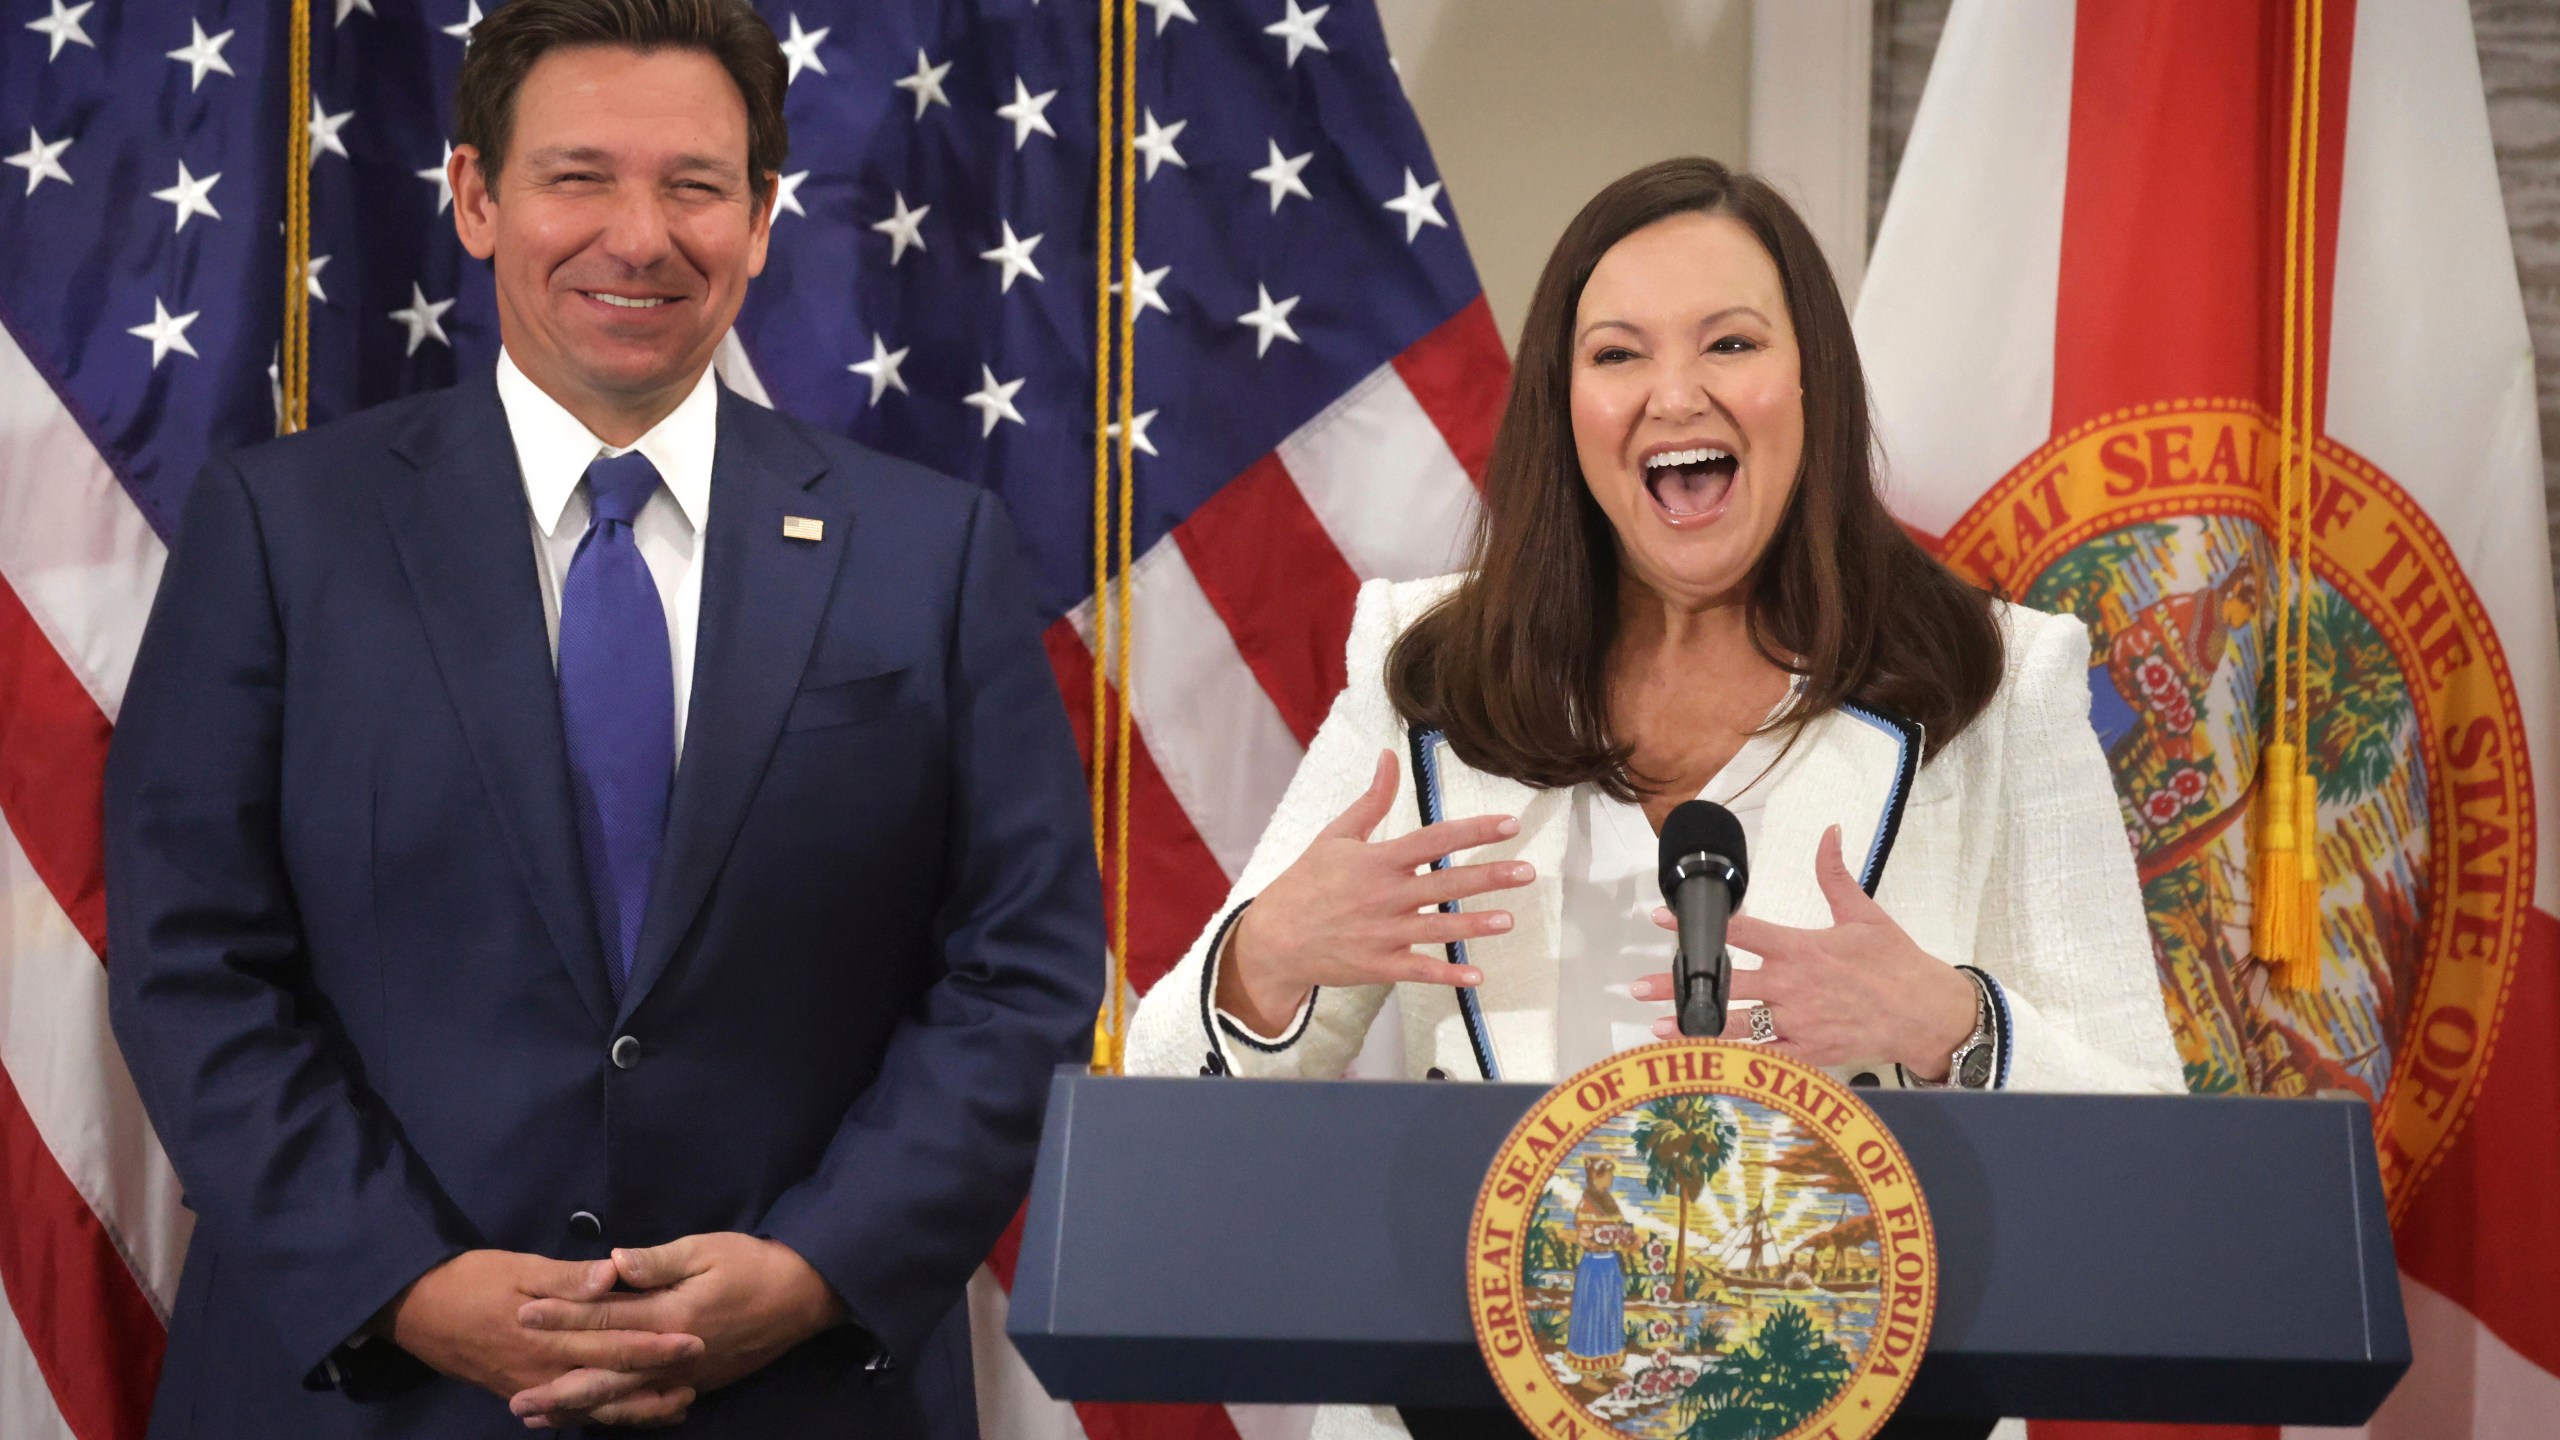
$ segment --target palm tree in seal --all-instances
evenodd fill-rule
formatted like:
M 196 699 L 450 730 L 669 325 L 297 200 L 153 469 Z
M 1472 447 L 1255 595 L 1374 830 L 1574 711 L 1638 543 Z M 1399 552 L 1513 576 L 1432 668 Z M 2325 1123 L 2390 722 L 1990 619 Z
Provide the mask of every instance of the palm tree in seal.
M 1736 1153 L 1739 1131 L 1728 1108 L 1709 1095 L 1675 1095 L 1647 1104 L 1632 1137 L 1633 1147 L 1647 1165 L 1645 1182 L 1650 1195 L 1674 1194 L 1678 1203 L 1673 1270 L 1680 1300 L 1694 1299 L 1685 1262 L 1685 1244 L 1689 1231 L 1689 1209 L 1712 1179 Z

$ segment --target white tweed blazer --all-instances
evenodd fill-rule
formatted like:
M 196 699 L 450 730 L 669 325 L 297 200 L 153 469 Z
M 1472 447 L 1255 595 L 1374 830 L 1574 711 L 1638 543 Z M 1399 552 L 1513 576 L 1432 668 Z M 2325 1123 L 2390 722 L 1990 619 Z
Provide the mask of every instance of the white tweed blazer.
M 2182 1068 L 2169 1033 L 2134 863 L 2107 764 L 2088 720 L 2088 635 L 2079 620 L 2004 605 L 2005 676 L 1987 711 L 1910 778 L 1897 827 L 1878 825 L 1901 753 L 1869 722 L 1837 711 L 1814 718 L 1770 774 L 1742 912 L 1790 926 L 1827 927 L 1832 921 L 1812 867 L 1821 832 L 1840 823 L 1854 870 L 1863 836 L 1889 832 L 1875 897 L 1930 956 L 1990 973 L 2004 990 L 2011 1017 L 2010 1089 L 2180 1092 Z M 1455 576 L 1361 587 L 1347 651 L 1348 682 L 1319 731 L 1218 918 L 1134 1012 L 1126 1060 L 1130 1073 L 1199 1075 L 1213 1052 L 1233 1075 L 1330 1078 L 1342 1075 L 1395 990 L 1406 1074 L 1478 1075 L 1453 989 L 1428 984 L 1321 989 L 1284 1036 L 1252 1036 L 1214 1011 L 1214 944 L 1235 907 L 1262 891 L 1367 784 L 1381 748 L 1411 757 L 1405 728 L 1384 694 L 1384 663 L 1393 639 L 1458 582 Z M 1520 817 L 1519 834 L 1460 859 L 1527 859 L 1538 873 L 1531 885 L 1468 902 L 1512 910 L 1514 929 L 1467 945 L 1484 979 L 1477 993 L 1504 1080 L 1553 1080 L 1562 915 L 1560 872 L 1572 797 L 1473 770 L 1443 748 L 1439 770 L 1445 816 L 1503 813 Z M 1376 837 L 1387 838 L 1419 827 L 1411 760 L 1405 759 L 1398 800 Z

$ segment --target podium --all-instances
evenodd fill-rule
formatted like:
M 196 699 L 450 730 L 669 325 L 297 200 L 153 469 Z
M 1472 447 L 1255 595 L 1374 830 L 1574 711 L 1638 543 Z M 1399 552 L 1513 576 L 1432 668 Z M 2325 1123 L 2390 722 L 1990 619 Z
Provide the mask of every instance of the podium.
M 1926 1357 L 1888 1434 L 1981 1434 L 1993 1417 L 2349 1426 L 2366 1421 L 2409 1365 L 2410 1350 L 2366 1105 L 2352 1100 L 1861 1091 L 1907 1153 L 1928 1201 L 1940 1257 L 1940 1295 Z M 1542 1087 L 1515 1084 L 1102 1078 L 1063 1069 L 1054 1081 L 1012 1294 L 1008 1334 L 1054 1397 L 1087 1401 L 1368 1404 L 1404 1407 L 1419 1435 L 1520 1433 L 1477 1353 L 1463 1293 L 1465 1231 L 1489 1159 Z

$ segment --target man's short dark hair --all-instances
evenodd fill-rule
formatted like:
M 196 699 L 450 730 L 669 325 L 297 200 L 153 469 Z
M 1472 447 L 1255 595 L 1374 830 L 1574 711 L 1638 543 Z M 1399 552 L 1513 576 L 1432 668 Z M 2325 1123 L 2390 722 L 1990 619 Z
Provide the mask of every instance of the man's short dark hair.
M 783 105 L 788 76 L 785 58 L 771 27 L 743 0 L 510 0 L 473 28 L 456 90 L 457 140 L 476 148 L 483 177 L 494 184 L 510 144 L 516 96 L 524 78 L 543 55 L 557 48 L 612 46 L 647 52 L 666 49 L 697 50 L 715 58 L 735 83 L 746 105 L 750 193 L 760 205 L 789 148 Z

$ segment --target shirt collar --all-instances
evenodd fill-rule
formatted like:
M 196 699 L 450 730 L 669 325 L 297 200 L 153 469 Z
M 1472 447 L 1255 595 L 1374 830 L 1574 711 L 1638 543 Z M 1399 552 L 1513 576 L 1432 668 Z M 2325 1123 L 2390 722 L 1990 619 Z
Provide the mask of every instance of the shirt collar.
M 557 536 L 589 464 L 599 456 L 624 453 L 600 440 L 585 425 L 525 375 L 502 346 L 497 368 L 497 386 L 516 450 L 520 473 L 534 519 L 546 534 Z M 717 429 L 717 385 L 708 366 L 682 402 L 631 447 L 648 457 L 688 523 L 698 535 L 706 522 Z

